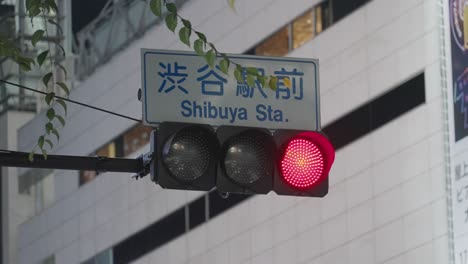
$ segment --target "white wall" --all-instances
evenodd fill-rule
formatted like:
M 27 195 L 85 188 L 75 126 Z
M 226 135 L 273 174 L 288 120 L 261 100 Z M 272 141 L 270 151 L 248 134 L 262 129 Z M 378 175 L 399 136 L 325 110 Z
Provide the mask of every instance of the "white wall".
M 292 52 L 290 56 L 320 58 L 322 121 L 325 125 L 359 105 L 381 94 L 422 71 L 426 73 L 426 103 L 339 151 L 330 176 L 330 193 L 323 199 L 284 197 L 272 195 L 255 197 L 142 258 L 137 263 L 416 263 L 448 263 L 445 189 L 443 164 L 442 111 L 439 71 L 437 19 L 437 0 L 374 0 L 327 30 L 306 45 Z M 57 180 L 63 188 L 54 206 L 23 226 L 20 233 L 21 263 L 32 263 L 56 252 L 56 263 L 76 263 L 85 260 L 196 197 L 200 193 L 162 190 L 147 179 L 131 181 L 128 174 L 106 173 L 78 190 L 76 173 L 64 172 Z M 313 1 L 288 1 L 278 0 L 236 1 L 237 13 L 232 12 L 223 0 L 199 0 L 185 4 L 181 14 L 193 20 L 193 25 L 216 43 L 220 50 L 235 53 L 244 51 L 313 5 Z M 136 92 L 140 84 L 139 48 L 158 48 L 185 49 L 166 28 L 157 27 L 98 70 L 73 91 L 71 98 L 134 117 L 141 117 L 141 105 L 136 99 Z M 68 122 L 56 152 L 63 154 L 86 155 L 131 126 L 132 122 L 84 108 L 70 105 Z M 30 133 L 45 123 L 38 118 L 20 130 L 20 149 L 30 149 L 37 136 Z
M 24 209 L 21 205 L 21 201 L 17 199 L 18 188 L 17 179 L 17 168 L 12 168 L 2 167 L 1 179 L 2 183 L 2 188 L 1 192 L 2 198 L 2 231 L 3 257 L 3 263 L 17 263 L 16 253 L 17 247 L 16 247 L 18 223 L 25 221 Z M 34 114 L 25 112 L 9 111 L 0 115 L 0 149 L 9 150 L 17 150 L 17 129 L 33 118 Z

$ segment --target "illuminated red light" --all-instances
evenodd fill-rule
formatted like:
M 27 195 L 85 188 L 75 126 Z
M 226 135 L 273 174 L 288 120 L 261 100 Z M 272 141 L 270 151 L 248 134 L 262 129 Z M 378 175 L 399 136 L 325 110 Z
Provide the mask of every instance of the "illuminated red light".
M 295 138 L 288 142 L 287 146 L 284 150 L 280 164 L 281 173 L 285 181 L 293 187 L 300 189 L 306 189 L 313 186 L 322 179 L 325 163 L 323 154 L 315 143 L 305 138 Z

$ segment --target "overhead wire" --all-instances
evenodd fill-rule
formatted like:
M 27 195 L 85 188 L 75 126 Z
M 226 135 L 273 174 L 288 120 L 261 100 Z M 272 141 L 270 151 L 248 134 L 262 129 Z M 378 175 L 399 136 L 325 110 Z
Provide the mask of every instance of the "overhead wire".
M 72 103 L 92 109 L 103 112 L 113 115 L 128 119 L 134 121 L 138 122 L 142 122 L 142 120 L 128 116 L 114 112 L 101 108 L 84 103 L 80 102 L 60 96 L 54 94 L 54 96 L 52 97 L 59 99 Z M 0 79 L 0 83 L 1 82 L 24 89 L 34 92 L 39 93 L 44 95 L 48 95 L 50 93 L 45 92 L 12 82 Z

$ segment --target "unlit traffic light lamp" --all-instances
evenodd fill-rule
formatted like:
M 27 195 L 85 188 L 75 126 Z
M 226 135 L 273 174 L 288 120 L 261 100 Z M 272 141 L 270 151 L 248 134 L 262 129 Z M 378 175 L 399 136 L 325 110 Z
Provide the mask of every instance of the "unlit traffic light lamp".
M 217 189 L 221 192 L 264 194 L 268 193 L 272 188 L 276 154 L 275 144 L 272 138 L 269 130 L 256 128 L 227 126 L 220 126 L 217 131 L 217 135 L 221 145 L 220 159 L 218 163 L 217 178 Z
M 190 190 L 209 190 L 215 187 L 221 192 L 234 193 L 265 194 L 272 190 L 281 195 L 288 195 L 322 197 L 328 193 L 328 175 L 335 156 L 333 146 L 323 134 L 313 131 L 287 130 L 283 129 L 277 130 L 272 134 L 269 130 L 262 128 L 231 126 L 221 126 L 215 131 L 210 125 L 164 122 L 159 125 L 155 155 L 156 159 L 153 178 L 164 188 Z
M 156 158 L 158 159 L 156 171 L 157 173 L 156 178 L 161 187 L 171 189 L 198 190 L 211 190 L 215 185 L 216 165 L 219 148 L 219 145 L 213 128 L 207 125 L 203 125 L 182 123 L 162 123 L 159 127 L 156 151 L 157 149 Z

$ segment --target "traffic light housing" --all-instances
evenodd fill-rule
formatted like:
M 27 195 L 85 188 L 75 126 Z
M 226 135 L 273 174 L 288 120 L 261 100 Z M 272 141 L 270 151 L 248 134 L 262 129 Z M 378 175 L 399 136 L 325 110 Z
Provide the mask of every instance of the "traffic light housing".
M 153 162 L 155 167 L 151 171 L 157 175 L 153 177 L 163 188 L 190 190 L 210 190 L 215 187 L 221 192 L 234 193 L 265 194 L 273 190 L 279 195 L 322 197 L 328 193 L 328 175 L 334 160 L 335 155 L 333 146 L 322 133 L 315 131 L 310 131 L 279 129 L 273 132 L 264 128 L 233 126 L 221 126 L 216 129 L 208 125 L 184 123 L 166 122 L 160 124 L 154 145 L 157 162 Z

